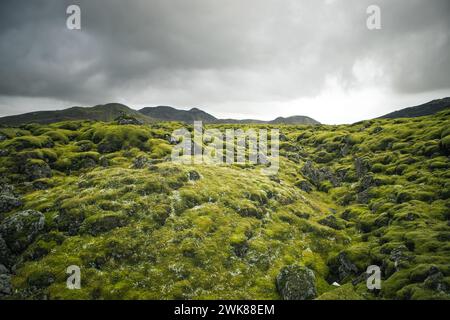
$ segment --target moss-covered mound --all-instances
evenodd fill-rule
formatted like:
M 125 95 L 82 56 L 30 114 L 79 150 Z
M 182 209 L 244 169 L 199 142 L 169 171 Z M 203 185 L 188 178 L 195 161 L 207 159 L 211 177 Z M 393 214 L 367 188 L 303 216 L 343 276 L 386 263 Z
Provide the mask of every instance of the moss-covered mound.
M 172 146 L 171 133 L 182 126 L 177 123 L 143 125 L 138 123 L 62 122 L 49 125 L 26 125 L 19 128 L 0 128 L 0 247 L 1 299 L 260 299 L 303 298 L 300 271 L 307 269 L 313 293 L 305 298 L 335 299 L 450 299 L 450 174 L 449 167 L 450 111 L 431 116 L 411 119 L 382 119 L 341 126 L 281 126 L 280 169 L 276 176 L 265 176 L 257 165 L 183 165 L 170 162 Z M 371 292 L 366 285 L 366 270 L 372 264 L 381 268 L 382 288 Z M 66 268 L 72 265 L 81 267 L 81 290 L 68 290 Z M 247 128 L 242 125 L 210 125 L 216 129 Z

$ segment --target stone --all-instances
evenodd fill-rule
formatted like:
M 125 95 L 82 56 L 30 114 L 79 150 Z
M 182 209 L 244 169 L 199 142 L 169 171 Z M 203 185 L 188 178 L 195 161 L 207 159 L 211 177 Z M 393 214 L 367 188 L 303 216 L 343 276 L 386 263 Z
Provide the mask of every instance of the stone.
M 307 181 L 305 180 L 301 180 L 297 182 L 296 181 L 296 186 L 300 188 L 301 190 L 306 192 L 308 193 L 312 191 L 313 190 L 313 186 Z
M 115 119 L 116 123 L 119 125 L 141 125 L 144 123 L 132 116 L 122 113 L 120 116 Z
M 193 171 L 189 171 L 188 175 L 188 179 L 191 181 L 196 181 L 201 179 L 201 178 L 200 174 L 196 171 L 192 170 Z
M 446 284 L 444 277 L 444 274 L 437 267 L 433 266 L 432 266 L 428 272 L 428 277 L 424 280 L 424 285 L 426 288 L 440 292 L 445 292 L 449 289 Z
M 330 181 L 334 187 L 339 186 L 342 181 L 336 176 L 327 168 L 316 168 L 311 161 L 307 161 L 305 165 L 302 167 L 301 172 L 303 176 L 307 178 L 318 188 L 322 182 L 326 181 Z
M 370 162 L 366 159 L 362 158 L 356 158 L 355 161 L 355 168 L 357 175 L 358 178 L 361 178 L 369 172 L 371 168 Z
M 360 272 L 359 271 L 355 264 L 350 260 L 345 252 L 340 252 L 337 258 L 337 265 L 334 266 L 335 272 L 338 276 L 338 280 L 341 282 L 347 278 L 351 275 L 356 275 Z
M 34 162 L 28 163 L 25 165 L 24 172 L 27 177 L 27 179 L 31 181 L 44 178 L 49 178 L 53 175 L 51 169 L 48 164 L 43 161 L 38 161 L 40 162 Z
M 11 276 L 8 274 L 0 274 L 0 298 L 13 294 L 12 293 Z
M 276 279 L 276 285 L 279 292 L 283 300 L 311 300 L 317 297 L 316 281 L 314 273 L 312 270 L 306 267 L 295 265 L 291 265 L 282 268 Z
M 401 245 L 395 248 L 391 251 L 389 259 L 394 263 L 397 270 L 399 265 L 402 261 L 408 260 L 409 258 L 406 253 L 408 252 L 408 248 L 405 245 Z
M 0 213 L 8 212 L 12 210 L 21 206 L 22 205 L 22 201 L 13 195 L 4 194 L 0 194 Z
M 149 161 L 147 157 L 143 156 L 138 156 L 140 157 L 136 157 L 133 161 L 133 168 L 136 169 L 143 169 L 147 164 L 148 166 Z
M 31 210 L 27 210 L 16 213 L 4 220 L 0 227 L 0 232 L 6 244 L 12 253 L 20 253 L 26 249 L 35 239 L 40 234 L 44 231 L 45 225 L 45 218 L 43 214 L 37 211 Z

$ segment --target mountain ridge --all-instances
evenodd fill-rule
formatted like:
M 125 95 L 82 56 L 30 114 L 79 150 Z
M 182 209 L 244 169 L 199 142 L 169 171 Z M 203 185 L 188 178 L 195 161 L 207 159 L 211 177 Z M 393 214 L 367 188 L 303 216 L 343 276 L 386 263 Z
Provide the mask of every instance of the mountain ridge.
M 168 106 L 147 107 L 137 110 L 131 108 L 125 105 L 118 103 L 106 103 L 108 104 L 98 105 L 91 107 L 86 107 L 76 106 L 65 109 L 50 111 L 37 111 L 16 115 L 0 117 L 0 125 L 15 126 L 29 123 L 48 124 L 62 121 L 81 120 L 88 120 L 110 122 L 115 120 L 119 117 L 124 114 L 131 116 L 143 123 L 150 123 L 158 121 L 175 121 L 189 123 L 196 121 L 202 121 L 209 124 L 279 124 L 302 125 L 315 125 L 321 123 L 311 117 L 298 115 L 287 117 L 277 117 L 276 119 L 268 121 L 253 119 L 220 119 L 198 108 L 193 108 L 189 110 L 183 110 Z M 450 97 L 438 99 L 416 106 L 400 109 L 377 118 L 378 119 L 412 118 L 435 114 L 450 107 Z
M 124 114 L 134 117 L 144 123 L 151 123 L 157 121 L 176 121 L 188 123 L 195 121 L 202 121 L 209 124 L 299 124 L 297 125 L 305 124 L 310 125 L 319 124 L 321 123 L 307 116 L 294 116 L 285 118 L 279 117 L 273 120 L 269 121 L 250 119 L 243 120 L 231 119 L 219 119 L 208 113 L 198 108 L 193 108 L 189 110 L 181 110 L 168 106 L 146 107 L 139 110 L 135 110 L 125 105 L 117 103 L 109 103 L 90 107 L 81 107 L 77 106 L 65 109 L 52 111 L 39 111 L 4 117 L 0 117 L 0 125 L 20 125 L 29 123 L 48 124 L 62 121 L 79 120 L 89 120 L 110 122 Z

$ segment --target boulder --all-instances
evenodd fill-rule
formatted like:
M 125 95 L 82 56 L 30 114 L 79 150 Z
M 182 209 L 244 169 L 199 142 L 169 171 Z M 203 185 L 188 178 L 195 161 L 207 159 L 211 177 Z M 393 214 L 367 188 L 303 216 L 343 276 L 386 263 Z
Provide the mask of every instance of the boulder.
M 201 178 L 200 174 L 196 171 L 192 170 L 193 171 L 189 171 L 188 175 L 188 179 L 191 181 L 196 181 L 201 179 Z
M 121 115 L 115 119 L 116 123 L 119 125 L 142 125 L 143 123 L 143 122 L 130 115 L 123 114 Z
M 0 213 L 2 213 L 10 211 L 21 206 L 22 205 L 22 201 L 18 198 L 11 194 L 0 194 Z
M 425 279 L 424 284 L 426 288 L 440 292 L 445 292 L 450 288 L 448 288 L 443 274 L 438 268 L 433 266 L 434 267 L 431 267 L 428 273 L 429 274 L 427 278 Z
M 1 274 L 0 272 L 0 298 L 7 296 L 12 294 L 12 292 L 11 278 L 10 274 L 5 274 L 7 273 Z
M 26 249 L 35 239 L 38 235 L 42 233 L 45 227 L 45 218 L 43 214 L 37 211 L 31 210 L 27 210 L 16 213 L 4 220 L 0 227 L 0 232 L 7 246 L 12 253 L 20 253 Z
M 302 190 L 308 193 L 312 191 L 313 189 L 313 187 L 308 181 L 304 180 L 299 180 L 301 181 L 297 181 L 295 185 Z
M 313 271 L 306 267 L 295 265 L 291 265 L 282 268 L 276 279 L 276 285 L 279 292 L 283 300 L 309 300 L 313 299 L 317 297 L 316 281 L 315 276 Z
M 27 163 L 24 168 L 24 172 L 27 177 L 27 179 L 31 181 L 44 178 L 49 178 L 53 175 L 51 169 L 47 163 L 43 161 L 33 161 L 28 163 Z

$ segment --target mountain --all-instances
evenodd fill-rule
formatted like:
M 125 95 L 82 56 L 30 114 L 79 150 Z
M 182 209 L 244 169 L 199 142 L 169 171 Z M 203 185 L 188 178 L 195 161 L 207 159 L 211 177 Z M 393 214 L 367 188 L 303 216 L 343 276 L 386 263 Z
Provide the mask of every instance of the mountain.
M 149 107 L 139 110 L 140 113 L 162 121 L 177 121 L 189 123 L 195 121 L 203 121 L 204 123 L 225 124 L 320 124 L 319 122 L 311 118 L 304 116 L 294 116 L 286 118 L 280 117 L 271 121 L 267 121 L 251 119 L 238 120 L 236 119 L 219 119 L 199 109 L 195 108 L 187 111 L 183 110 L 179 110 L 168 106 L 160 106 L 156 107 Z
M 290 116 L 292 117 L 282 118 L 284 117 L 279 117 L 274 120 L 270 121 L 269 124 L 292 124 L 296 125 L 300 124 L 311 125 L 320 124 L 319 122 L 309 117 L 303 116 Z
M 296 116 L 285 118 L 280 117 L 271 121 L 266 121 L 250 119 L 243 120 L 229 119 L 219 119 L 208 113 L 197 108 L 193 108 L 189 110 L 181 110 L 168 106 L 146 107 L 137 111 L 121 104 L 115 103 L 104 104 L 91 107 L 72 107 L 67 109 L 54 111 L 40 111 L 11 116 L 0 118 L 0 125 L 15 126 L 30 123 L 47 124 L 64 121 L 77 120 L 89 120 L 109 122 L 114 120 L 124 114 L 135 118 L 145 123 L 155 122 L 155 120 L 164 121 L 173 121 L 191 123 L 194 121 L 200 121 L 211 124 L 320 124 L 316 120 L 303 116 Z
M 411 118 L 424 116 L 431 115 L 435 114 L 450 107 L 450 97 L 446 97 L 448 98 L 439 99 L 417 106 L 403 109 L 390 113 L 378 118 L 385 118 L 389 119 L 400 118 Z
M 150 117 L 156 119 L 164 121 L 176 121 L 185 122 L 202 121 L 206 123 L 212 123 L 217 121 L 218 119 L 211 115 L 203 111 L 196 108 L 187 111 L 185 110 L 179 110 L 172 107 L 166 106 L 160 106 L 156 107 L 147 107 L 138 111 L 142 114 Z
M 92 120 L 109 122 L 114 120 L 124 114 L 131 116 L 145 123 L 153 122 L 151 118 L 132 109 L 124 105 L 116 103 L 109 103 L 111 104 L 99 105 L 92 107 L 74 107 L 62 110 L 50 111 L 41 111 L 28 113 L 0 118 L 0 125 L 5 125 L 14 126 L 34 122 L 32 123 L 46 124 L 63 121 L 78 120 Z

